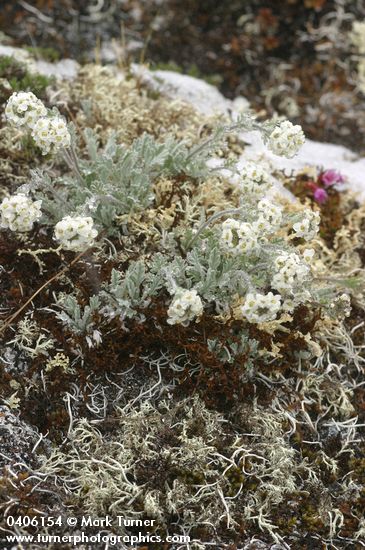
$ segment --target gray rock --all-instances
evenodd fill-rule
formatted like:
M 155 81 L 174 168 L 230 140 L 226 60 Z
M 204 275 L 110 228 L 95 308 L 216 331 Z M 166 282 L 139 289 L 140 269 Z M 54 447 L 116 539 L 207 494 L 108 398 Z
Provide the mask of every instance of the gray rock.
M 2 405 L 0 408 L 0 467 L 9 466 L 16 463 L 24 463 L 30 467 L 36 467 L 38 463 L 37 455 L 33 450 L 40 439 L 40 435 L 38 431 L 20 419 L 18 413 L 13 412 L 9 407 Z

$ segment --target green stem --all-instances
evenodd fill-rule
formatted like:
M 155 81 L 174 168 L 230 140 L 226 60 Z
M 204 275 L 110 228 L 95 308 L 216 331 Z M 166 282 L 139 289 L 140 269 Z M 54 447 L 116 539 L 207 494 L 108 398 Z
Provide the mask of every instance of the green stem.
M 199 227 L 196 233 L 193 238 L 189 240 L 186 246 L 186 249 L 190 248 L 192 244 L 196 241 L 199 235 L 213 222 L 217 219 L 218 219 L 227 215 L 233 214 L 238 214 L 242 212 L 242 206 L 241 208 L 237 208 L 224 210 L 216 213 L 214 214 Z
M 78 163 L 77 158 L 74 151 L 70 148 L 71 149 L 64 149 L 62 150 L 64 159 L 69 168 L 73 171 L 81 185 L 84 185 L 84 181 L 81 173 L 79 167 Z
M 257 130 L 262 131 L 261 125 L 253 120 L 250 120 L 248 125 L 246 122 L 246 128 L 243 120 L 242 120 L 230 126 L 226 126 L 217 131 L 217 134 L 212 136 L 202 143 L 194 148 L 187 157 L 187 160 L 190 161 L 193 157 L 197 155 L 203 150 L 208 147 L 222 136 L 225 134 L 232 132 L 236 130 L 244 130 L 250 131 Z

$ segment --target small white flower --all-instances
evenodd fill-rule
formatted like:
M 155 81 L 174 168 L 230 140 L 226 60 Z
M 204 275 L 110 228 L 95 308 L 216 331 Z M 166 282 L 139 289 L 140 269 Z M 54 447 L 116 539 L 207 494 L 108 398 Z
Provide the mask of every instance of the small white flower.
M 227 248 L 232 250 L 235 249 L 238 243 L 238 239 L 237 232 L 240 226 L 240 222 L 236 220 L 232 219 L 226 219 L 222 224 L 221 243 Z
M 283 294 L 285 294 L 295 286 L 302 285 L 309 275 L 310 269 L 301 259 L 296 253 L 291 253 L 283 252 L 277 256 L 274 261 L 274 268 L 276 272 L 272 281 L 271 286 Z
M 311 264 L 313 261 L 315 254 L 315 250 L 311 248 L 310 248 L 303 250 L 303 258 L 306 263 Z
M 275 227 L 273 227 L 269 221 L 262 216 L 260 216 L 262 215 L 258 216 L 257 220 L 252 223 L 252 226 L 254 230 L 259 237 L 261 242 L 262 240 L 266 241 L 267 240 L 266 235 L 274 232 L 275 231 Z
M 47 115 L 47 110 L 42 101 L 35 96 L 32 92 L 14 92 L 7 102 L 5 110 L 5 115 L 8 121 L 15 126 L 25 126 L 28 128 L 32 129 L 36 123 L 38 119 Z
M 240 174 L 240 178 L 239 185 L 243 192 L 252 194 L 261 195 L 267 192 L 272 186 L 269 174 L 260 166 L 250 162 L 248 162 L 243 168 Z
M 30 231 L 33 227 L 34 222 L 38 220 L 42 215 L 41 208 L 42 201 L 34 201 L 26 195 L 20 193 L 4 199 L 0 205 L 1 221 L 1 227 L 8 228 L 12 231 L 19 232 L 25 232 Z
M 258 209 L 260 213 L 260 218 L 265 220 L 271 224 L 271 225 L 276 226 L 280 224 L 282 220 L 282 208 L 274 203 L 268 199 L 263 199 L 258 202 Z
M 242 222 L 237 230 L 237 234 L 239 241 L 237 245 L 236 250 L 239 252 L 248 254 L 252 253 L 256 251 L 258 247 L 258 239 L 257 234 L 252 224 Z
M 292 298 L 286 298 L 283 303 L 282 306 L 282 310 L 289 313 L 292 313 L 298 304 L 297 305 L 297 301 Z
M 32 136 L 36 144 L 42 151 L 43 155 L 59 150 L 61 148 L 66 148 L 70 146 L 71 141 L 71 137 L 67 127 L 67 125 L 63 118 L 57 116 L 52 118 L 44 117 L 38 119 L 34 126 L 32 133 Z
M 178 289 L 171 304 L 168 309 L 168 318 L 167 322 L 172 325 L 179 324 L 184 326 L 188 326 L 189 322 L 194 319 L 200 317 L 203 312 L 203 304 L 196 290 L 190 290 Z
M 305 142 L 305 136 L 300 125 L 294 125 L 288 120 L 282 122 L 277 126 L 275 128 L 267 139 L 267 146 L 274 154 L 290 158 L 294 157 Z
M 246 295 L 245 302 L 241 309 L 243 315 L 249 322 L 258 323 L 274 320 L 281 306 L 281 295 L 274 295 L 271 291 L 267 294 L 253 293 L 249 293 Z
M 301 237 L 308 241 L 313 239 L 316 235 L 318 233 L 320 221 L 320 215 L 317 211 L 307 210 L 305 213 L 305 217 L 299 222 L 293 224 L 293 228 L 296 237 Z
M 67 216 L 56 224 L 54 233 L 55 237 L 60 243 L 65 250 L 78 251 L 85 250 L 93 245 L 98 233 L 96 229 L 93 228 L 93 221 L 91 217 L 73 217 Z
M 252 224 L 242 222 L 232 219 L 227 219 L 222 225 L 221 244 L 222 242 L 223 247 L 236 254 L 243 253 L 250 254 L 256 251 L 259 245 L 257 233 Z

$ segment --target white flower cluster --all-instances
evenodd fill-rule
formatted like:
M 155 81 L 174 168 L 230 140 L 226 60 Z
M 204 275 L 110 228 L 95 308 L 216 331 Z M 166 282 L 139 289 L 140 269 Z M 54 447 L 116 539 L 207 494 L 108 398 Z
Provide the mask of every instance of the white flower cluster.
M 263 220 L 268 224 L 272 226 L 277 226 L 281 223 L 282 219 L 282 208 L 274 203 L 268 199 L 263 199 L 258 202 L 258 208 L 260 215 L 258 221 Z
M 37 98 L 32 92 L 17 92 L 12 94 L 7 103 L 5 110 L 6 118 L 13 124 L 17 126 L 24 126 L 32 130 L 32 136 L 36 144 L 42 151 L 44 155 L 50 152 L 54 152 L 61 148 L 66 148 L 70 146 L 71 140 L 71 136 L 68 130 L 65 120 L 59 116 L 48 116 L 48 112 L 42 101 Z
M 32 132 L 32 136 L 36 144 L 42 151 L 43 155 L 48 154 L 50 152 L 54 152 L 61 148 L 66 148 L 70 146 L 71 141 L 71 137 L 64 119 L 58 116 L 50 118 L 46 117 L 39 118 L 35 124 Z
M 73 217 L 67 216 L 56 224 L 54 233 L 56 238 L 64 249 L 72 251 L 82 251 L 92 246 L 98 233 L 96 229 L 93 228 L 93 221 L 91 217 Z
M 0 206 L 1 220 L 1 227 L 8 228 L 12 231 L 17 232 L 25 232 L 30 231 L 33 227 L 34 222 L 38 220 L 42 215 L 41 208 L 42 201 L 34 201 L 25 195 L 23 194 L 17 194 L 3 200 Z
M 255 252 L 257 249 L 259 244 L 256 229 L 253 224 L 242 222 L 232 219 L 226 219 L 222 225 L 221 242 L 223 246 L 231 252 L 236 254 L 243 253 L 249 254 Z
M 25 126 L 32 129 L 40 117 L 45 117 L 47 114 L 47 110 L 42 101 L 35 96 L 32 92 L 14 92 L 6 104 L 5 114 L 8 121 L 15 126 Z
M 304 218 L 299 222 L 293 224 L 293 229 L 295 233 L 295 237 L 299 237 L 303 238 L 308 241 L 313 239 L 316 235 L 318 233 L 320 221 L 320 216 L 319 212 L 310 210 L 306 210 Z
M 261 167 L 253 163 L 248 162 L 243 168 L 240 174 L 240 178 L 239 185 L 244 193 L 248 193 L 256 195 L 261 195 L 267 192 L 272 186 L 269 173 Z
M 292 312 L 298 305 L 306 302 L 311 299 L 311 293 L 307 288 L 311 275 L 311 265 L 315 251 L 309 248 L 305 249 L 303 253 L 278 250 L 273 246 L 266 247 L 270 240 L 270 235 L 275 235 L 283 221 L 283 208 L 270 199 L 263 198 L 258 201 L 255 213 L 248 212 L 248 219 L 253 221 L 248 222 L 232 219 L 227 219 L 222 223 L 220 241 L 223 247 L 230 253 L 252 255 L 256 258 L 263 252 L 263 267 L 267 264 L 267 268 L 271 275 L 266 284 L 277 293 L 261 294 L 262 288 L 256 291 L 252 290 L 247 294 L 242 311 L 243 315 L 251 322 L 261 322 L 273 320 L 279 311 Z M 312 239 L 318 231 L 320 218 L 318 213 L 308 210 L 301 214 L 302 220 L 293 224 L 293 237 L 303 237 L 307 240 Z M 269 252 L 269 256 L 265 253 L 266 248 Z
M 196 290 L 190 290 L 178 289 L 171 304 L 168 309 L 168 318 L 167 322 L 171 325 L 180 324 L 184 326 L 188 326 L 189 322 L 195 318 L 199 318 L 203 311 L 203 304 Z
M 288 120 L 282 122 L 272 131 L 267 140 L 267 146 L 274 154 L 290 158 L 294 157 L 305 142 L 305 136 L 300 125 L 294 125 Z
M 267 241 L 267 235 L 276 231 L 277 226 L 280 225 L 282 218 L 282 208 L 272 202 L 268 199 L 263 199 L 258 202 L 258 215 L 256 220 L 251 223 L 238 221 L 230 218 L 226 220 L 222 223 L 222 227 L 221 240 L 222 246 L 232 253 L 237 254 L 243 253 L 248 254 L 256 253 L 260 247 L 260 243 Z
M 245 302 L 241 309 L 243 315 L 249 322 L 258 323 L 274 320 L 281 306 L 281 295 L 274 295 L 271 291 L 267 294 L 253 293 L 249 293 L 246 295 Z
M 274 261 L 274 268 L 276 272 L 272 281 L 271 286 L 283 294 L 284 294 L 290 291 L 295 287 L 303 283 L 307 278 L 310 272 L 310 268 L 302 260 L 298 254 L 283 252 L 277 256 Z

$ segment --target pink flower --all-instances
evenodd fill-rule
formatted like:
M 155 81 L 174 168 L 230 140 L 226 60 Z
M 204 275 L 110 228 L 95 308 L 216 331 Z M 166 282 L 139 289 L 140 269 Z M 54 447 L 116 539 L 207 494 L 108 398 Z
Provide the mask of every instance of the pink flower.
M 328 196 L 327 192 L 323 189 L 318 187 L 314 192 L 313 196 L 314 196 L 315 201 L 319 203 L 320 204 L 322 204 L 326 202 L 328 198 Z
M 340 173 L 333 169 L 328 169 L 330 170 L 325 170 L 320 176 L 320 181 L 327 187 L 337 184 L 344 183 L 345 179 L 344 178 Z

